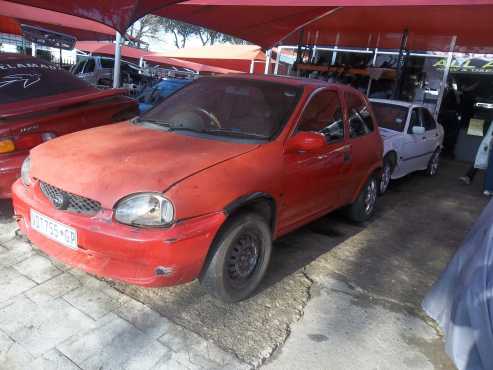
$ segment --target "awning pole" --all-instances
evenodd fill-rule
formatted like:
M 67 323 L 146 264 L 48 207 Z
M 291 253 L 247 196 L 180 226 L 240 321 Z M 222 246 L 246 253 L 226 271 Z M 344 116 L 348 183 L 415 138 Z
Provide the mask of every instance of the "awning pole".
M 121 54 L 121 34 L 118 32 L 116 32 L 115 51 L 114 69 L 113 82 L 113 88 L 119 88 L 120 86 L 120 76 Z
M 31 44 L 31 55 L 34 57 L 36 57 L 36 44 L 37 43 L 33 42 Z
M 340 33 L 338 32 L 336 36 L 336 38 L 334 48 L 335 49 L 333 53 L 332 58 L 331 64 L 333 67 L 336 63 L 337 57 L 337 52 L 338 46 L 340 39 Z
M 282 46 L 279 46 L 277 49 L 277 55 L 275 65 L 274 74 L 276 75 L 278 74 L 280 59 L 282 52 Z
M 255 62 L 255 60 L 253 59 L 251 60 L 250 69 L 250 74 L 254 74 Z
M 266 54 L 265 67 L 264 74 L 268 75 L 270 72 L 270 65 L 271 59 L 272 49 L 268 49 Z
M 372 64 L 372 67 L 375 67 L 376 65 L 377 58 L 378 54 L 378 48 L 375 48 L 374 53 Z M 366 96 L 370 97 L 371 88 L 373 80 L 370 75 Z
M 400 99 L 401 92 L 404 72 L 409 54 L 407 48 L 409 32 L 406 28 L 403 33 L 397 63 L 398 63 L 397 68 L 397 74 L 393 94 L 393 99 L 398 100 Z
M 453 36 L 451 40 L 450 47 L 448 55 L 447 62 L 443 75 L 443 77 L 439 93 L 435 110 L 435 118 L 437 119 L 439 114 L 442 102 L 448 82 L 448 78 L 451 66 L 453 61 L 453 57 L 457 39 L 457 36 Z

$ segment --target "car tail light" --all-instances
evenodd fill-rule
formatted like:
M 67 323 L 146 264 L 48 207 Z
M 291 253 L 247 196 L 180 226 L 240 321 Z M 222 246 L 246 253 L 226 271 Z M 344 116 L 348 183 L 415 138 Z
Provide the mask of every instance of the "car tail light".
M 52 139 L 56 137 L 55 133 L 46 132 L 44 133 L 35 133 L 19 136 L 12 138 L 6 138 L 0 139 L 0 153 L 8 153 L 13 152 L 17 150 L 26 150 L 31 149 L 40 144 L 44 142 Z
M 1 139 L 0 142 L 0 153 L 7 153 L 15 151 L 16 148 L 14 142 L 10 139 Z

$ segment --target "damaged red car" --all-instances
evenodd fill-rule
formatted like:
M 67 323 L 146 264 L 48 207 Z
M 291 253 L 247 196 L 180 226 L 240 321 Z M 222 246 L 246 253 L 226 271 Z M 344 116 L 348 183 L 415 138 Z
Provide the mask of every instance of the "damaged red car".
M 10 198 L 12 184 L 20 175 L 20 168 L 30 149 L 46 141 L 65 134 L 101 125 L 125 120 L 138 115 L 137 103 L 124 95 L 126 90 L 113 90 L 101 91 L 52 64 L 43 60 L 19 54 L 0 54 L 0 198 Z
M 40 249 L 66 263 L 98 275 L 148 287 L 177 285 L 197 278 L 210 293 L 226 301 L 243 300 L 254 292 L 264 275 L 270 260 L 273 240 L 342 206 L 350 218 L 361 223 L 373 215 L 377 195 L 377 181 L 382 164 L 382 141 L 366 98 L 353 88 L 315 81 L 268 76 L 225 76 L 202 78 L 183 88 L 141 117 L 124 123 L 91 129 L 56 139 L 36 147 L 23 165 L 22 176 L 13 186 L 15 214 L 21 229 Z

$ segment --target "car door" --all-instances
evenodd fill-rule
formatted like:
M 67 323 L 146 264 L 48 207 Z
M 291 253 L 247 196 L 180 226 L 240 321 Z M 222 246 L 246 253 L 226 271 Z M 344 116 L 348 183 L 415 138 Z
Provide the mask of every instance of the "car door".
M 285 153 L 284 157 L 285 167 L 284 187 L 285 191 L 281 215 L 281 223 L 287 226 L 300 222 L 315 215 L 338 207 L 341 203 L 340 192 L 343 181 L 344 173 L 351 158 L 346 141 L 346 126 L 343 118 L 341 101 L 337 91 L 325 89 L 314 93 L 305 107 L 293 135 L 301 131 L 310 131 L 322 133 L 326 140 L 326 146 L 322 151 L 315 153 L 303 152 Z
M 348 121 L 349 133 L 348 145 L 351 157 L 351 167 L 349 173 L 345 176 L 341 195 L 343 204 L 349 203 L 361 184 L 365 181 L 368 175 L 368 170 L 375 161 L 375 156 L 382 155 L 380 146 L 378 148 L 378 141 L 373 137 L 372 133 L 377 129 L 367 103 L 363 97 L 351 91 L 346 91 L 344 94 L 346 106 L 346 116 Z
M 420 108 L 421 113 L 422 121 L 426 131 L 425 130 L 426 150 L 427 154 L 424 158 L 423 166 L 427 166 L 430 160 L 432 155 L 436 149 L 439 145 L 440 139 L 440 134 L 438 129 L 437 124 L 434 118 L 427 108 Z
M 426 168 L 429 149 L 425 131 L 425 134 L 413 134 L 413 127 L 424 127 L 420 110 L 418 107 L 413 107 L 410 111 L 408 121 L 409 121 L 406 134 L 404 135 L 402 147 L 400 152 L 401 166 L 403 174 L 407 174 L 419 170 Z

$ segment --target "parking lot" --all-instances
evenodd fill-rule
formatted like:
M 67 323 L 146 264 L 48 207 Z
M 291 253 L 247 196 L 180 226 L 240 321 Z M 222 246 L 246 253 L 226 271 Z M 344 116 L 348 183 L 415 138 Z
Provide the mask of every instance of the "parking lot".
M 351 224 L 338 214 L 330 215 L 277 241 L 270 269 L 264 282 L 256 296 L 239 304 L 224 304 L 206 294 L 197 282 L 169 289 L 146 289 L 100 280 L 50 260 L 15 233 L 15 228 L 8 202 L 3 204 L 0 240 L 0 290 L 0 369 L 100 369 L 120 368 L 129 369 L 235 369 L 257 367 L 269 369 L 454 369 L 446 356 L 438 330 L 420 309 L 421 300 L 445 266 L 488 200 L 481 195 L 481 179 L 468 188 L 457 181 L 467 167 L 463 163 L 444 161 L 439 176 L 428 178 L 418 173 L 392 184 L 388 193 L 380 199 L 376 214 L 371 222 L 363 226 Z

